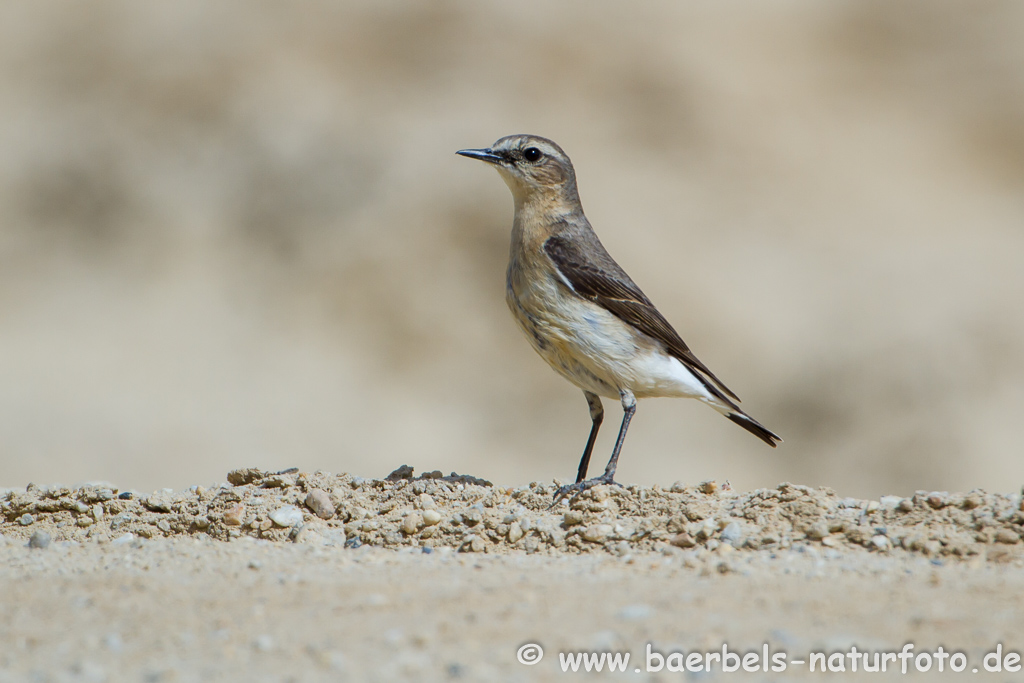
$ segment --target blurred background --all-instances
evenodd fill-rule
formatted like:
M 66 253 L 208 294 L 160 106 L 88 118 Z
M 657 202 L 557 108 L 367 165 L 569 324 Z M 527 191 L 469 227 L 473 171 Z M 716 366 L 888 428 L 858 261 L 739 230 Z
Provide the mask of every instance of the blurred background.
M 440 2 L 253 3 L 188 0 L 150 3 L 121 2 L 0 4 L 0 487 L 102 480 L 145 490 L 221 481 L 229 468 L 251 465 L 383 476 L 399 465 L 470 473 L 506 486 L 573 476 L 590 424 L 584 397 L 533 354 L 505 309 L 503 281 L 513 201 L 495 171 L 453 153 L 523 131 L 560 142 L 576 164 L 584 207 L 606 246 L 751 413 L 787 440 L 774 451 L 696 401 L 642 401 L 618 470 L 621 481 L 648 484 L 719 479 L 743 489 L 789 481 L 834 487 L 842 495 L 906 494 L 918 489 L 1017 491 L 1024 480 L 1024 6 L 1014 2 L 788 2 L 784 3 Z M 608 401 L 609 411 L 592 468 L 601 471 L 622 413 Z

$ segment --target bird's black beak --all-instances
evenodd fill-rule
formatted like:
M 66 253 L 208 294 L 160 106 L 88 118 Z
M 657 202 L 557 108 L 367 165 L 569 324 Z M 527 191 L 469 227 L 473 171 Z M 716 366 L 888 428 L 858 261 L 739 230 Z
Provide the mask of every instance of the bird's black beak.
M 455 152 L 459 155 L 484 161 L 493 164 L 497 164 L 504 161 L 503 157 L 493 153 L 490 149 L 465 149 Z

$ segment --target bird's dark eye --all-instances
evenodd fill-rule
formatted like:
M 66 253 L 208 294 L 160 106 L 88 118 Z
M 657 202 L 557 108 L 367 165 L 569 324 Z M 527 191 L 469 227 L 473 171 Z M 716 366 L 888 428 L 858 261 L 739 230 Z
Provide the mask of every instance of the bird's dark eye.
M 542 156 L 542 152 L 538 148 L 534 147 L 527 147 L 523 152 L 523 157 L 526 161 L 531 162 L 535 162 L 539 160 Z

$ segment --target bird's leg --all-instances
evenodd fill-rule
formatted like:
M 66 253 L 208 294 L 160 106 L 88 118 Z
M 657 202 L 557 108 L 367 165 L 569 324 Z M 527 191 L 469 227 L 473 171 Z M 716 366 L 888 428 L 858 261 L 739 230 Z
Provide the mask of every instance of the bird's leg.
M 585 479 L 592 453 L 596 440 L 599 429 L 603 421 L 604 413 L 602 402 L 596 394 L 588 391 L 584 391 L 585 396 L 589 406 L 590 414 L 592 421 L 592 428 L 585 449 L 584 453 L 580 462 L 576 481 L 577 485 Z
M 614 481 L 614 476 L 622 446 L 631 420 L 636 410 L 636 400 L 634 395 L 630 390 L 622 389 L 619 393 L 624 412 L 623 419 L 614 450 L 603 475 L 584 481 L 577 480 L 575 484 L 563 486 L 556 493 L 551 507 L 553 507 L 567 495 L 581 492 L 598 485 L 607 484 L 621 485 Z M 592 444 L 588 441 L 588 448 L 581 466 L 580 474 L 585 475 L 585 466 Z M 596 435 L 596 429 L 597 421 L 591 436 L 591 442 Z
M 624 412 L 623 420 L 621 424 L 619 434 L 612 455 L 606 467 L 604 475 L 597 478 L 605 483 L 613 483 L 618 460 L 625 438 L 630 423 L 636 409 L 636 400 L 634 394 L 628 390 L 622 389 L 620 393 L 621 402 Z

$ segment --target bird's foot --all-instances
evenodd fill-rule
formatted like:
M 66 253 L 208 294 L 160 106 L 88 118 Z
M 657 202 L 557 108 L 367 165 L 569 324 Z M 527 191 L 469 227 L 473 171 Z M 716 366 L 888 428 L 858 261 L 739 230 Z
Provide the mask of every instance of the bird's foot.
M 567 497 L 576 495 L 596 486 L 603 485 L 612 485 L 622 487 L 623 485 L 615 481 L 613 474 L 605 473 L 603 475 L 572 484 L 563 486 L 556 491 L 551 507 L 554 508 L 559 502 Z

